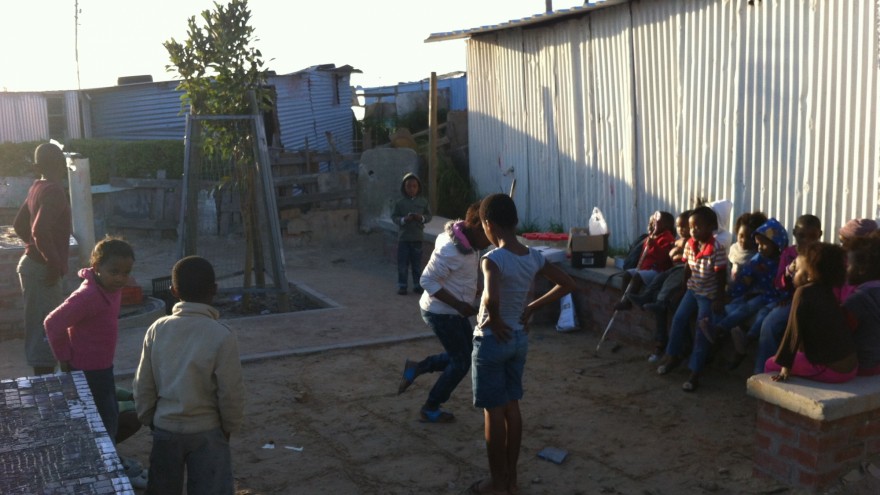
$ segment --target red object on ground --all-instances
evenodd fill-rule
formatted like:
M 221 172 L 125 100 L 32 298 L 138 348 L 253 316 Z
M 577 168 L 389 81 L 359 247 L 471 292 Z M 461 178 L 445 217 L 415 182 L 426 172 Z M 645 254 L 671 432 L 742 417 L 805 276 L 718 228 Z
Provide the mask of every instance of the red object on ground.
M 143 292 L 141 286 L 126 286 L 122 288 L 121 305 L 125 306 L 128 305 L 132 305 L 141 304 L 143 301 Z

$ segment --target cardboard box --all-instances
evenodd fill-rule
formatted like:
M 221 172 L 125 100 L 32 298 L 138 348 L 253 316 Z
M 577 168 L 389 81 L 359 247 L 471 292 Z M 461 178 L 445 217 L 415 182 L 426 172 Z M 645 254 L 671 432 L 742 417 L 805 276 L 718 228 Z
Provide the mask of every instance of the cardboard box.
M 573 268 L 596 267 L 604 268 L 607 262 L 608 240 L 609 234 L 601 235 L 590 235 L 587 227 L 575 227 L 570 229 L 568 246 L 568 250 L 571 254 L 571 264 Z

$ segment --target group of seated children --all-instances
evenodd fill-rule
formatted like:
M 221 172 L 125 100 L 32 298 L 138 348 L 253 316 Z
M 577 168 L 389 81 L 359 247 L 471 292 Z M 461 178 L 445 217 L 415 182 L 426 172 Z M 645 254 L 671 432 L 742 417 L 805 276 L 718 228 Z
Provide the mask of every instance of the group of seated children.
M 790 245 L 786 229 L 779 221 L 760 212 L 742 213 L 735 222 L 736 242 L 727 246 L 718 220 L 730 212 L 704 205 L 682 213 L 674 224 L 679 237 L 674 239 L 672 214 L 657 211 L 649 220 L 649 233 L 639 265 L 627 273 L 625 297 L 614 310 L 628 310 L 633 304 L 656 313 L 655 349 L 649 357 L 660 375 L 667 374 L 687 359 L 691 375 L 681 387 L 690 393 L 698 388 L 705 366 L 727 340 L 731 342 L 734 351 L 727 368 L 735 369 L 746 356 L 748 347 L 757 343 L 754 373 L 774 372 L 776 381 L 796 376 L 832 383 L 847 381 L 858 375 L 880 374 L 880 231 L 873 219 L 853 219 L 838 231 L 840 245 L 821 242 L 821 221 L 814 215 L 800 215 L 793 230 L 794 245 Z M 664 255 L 669 261 L 658 262 Z

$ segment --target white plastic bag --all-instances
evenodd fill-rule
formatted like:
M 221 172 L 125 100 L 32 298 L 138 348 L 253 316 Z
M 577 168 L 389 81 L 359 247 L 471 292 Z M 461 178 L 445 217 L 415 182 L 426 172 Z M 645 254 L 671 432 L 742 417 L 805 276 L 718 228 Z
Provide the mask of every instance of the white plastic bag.
M 557 331 L 562 332 L 566 332 L 578 329 L 579 327 L 573 305 L 571 294 L 567 294 L 560 299 L 560 315 L 556 327 Z
M 590 235 L 604 235 L 608 233 L 607 224 L 601 211 L 598 207 L 594 207 L 592 214 L 590 218 L 588 226 Z

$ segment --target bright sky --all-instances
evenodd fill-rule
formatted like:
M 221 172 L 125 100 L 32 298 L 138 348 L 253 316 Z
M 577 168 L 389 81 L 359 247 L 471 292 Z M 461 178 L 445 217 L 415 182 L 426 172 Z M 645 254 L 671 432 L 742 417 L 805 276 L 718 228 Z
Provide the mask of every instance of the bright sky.
M 353 74 L 352 84 L 372 87 L 420 80 L 430 76 L 432 71 L 438 74 L 466 70 L 465 40 L 423 43 L 430 34 L 483 26 L 531 16 L 545 11 L 545 0 L 444 0 L 440 2 L 420 0 L 248 0 L 257 39 L 253 45 L 261 51 L 269 69 L 284 74 L 321 64 L 350 65 L 363 71 L 363 75 Z M 78 0 L 79 14 L 78 36 L 75 27 L 76 0 L 4 0 L 0 6 L 0 91 L 33 91 L 104 87 L 116 85 L 117 77 L 150 74 L 154 81 L 174 80 L 178 76 L 165 70 L 169 60 L 162 43 L 169 39 L 186 40 L 186 20 L 214 7 L 214 0 Z M 582 0 L 553 0 L 553 9 L 558 10 L 584 4 Z M 79 86 L 77 82 L 76 42 L 78 38 Z

